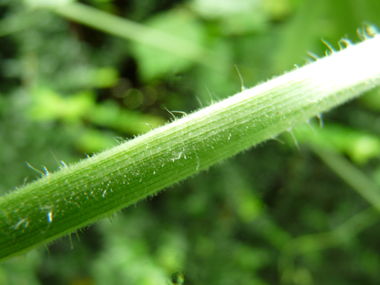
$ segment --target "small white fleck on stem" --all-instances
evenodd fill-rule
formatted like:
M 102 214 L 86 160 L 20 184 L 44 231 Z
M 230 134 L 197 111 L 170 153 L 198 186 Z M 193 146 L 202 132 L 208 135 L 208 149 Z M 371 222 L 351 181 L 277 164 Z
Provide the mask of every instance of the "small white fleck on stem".
M 47 215 L 47 219 L 50 224 L 53 220 L 53 213 L 51 210 Z

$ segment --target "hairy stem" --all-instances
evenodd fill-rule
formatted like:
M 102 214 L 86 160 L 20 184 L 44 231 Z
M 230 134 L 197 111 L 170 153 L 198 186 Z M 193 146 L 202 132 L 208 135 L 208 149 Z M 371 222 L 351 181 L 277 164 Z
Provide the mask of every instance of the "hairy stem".
M 297 69 L 196 112 L 111 149 L 77 163 L 61 169 L 0 198 L 0 261 L 21 254 L 110 215 L 119 210 L 239 152 L 265 140 L 272 138 L 298 124 L 347 101 L 380 84 L 380 35 L 355 45 L 348 44 L 344 50 Z

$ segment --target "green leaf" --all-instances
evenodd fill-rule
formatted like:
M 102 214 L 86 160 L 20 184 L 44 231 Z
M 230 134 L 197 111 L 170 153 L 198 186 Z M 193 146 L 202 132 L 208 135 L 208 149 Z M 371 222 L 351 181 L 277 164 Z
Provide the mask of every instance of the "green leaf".
M 160 77 L 168 73 L 172 74 L 177 73 L 185 69 L 190 67 L 193 62 L 188 59 L 162 51 L 156 49 L 139 43 L 132 43 L 132 51 L 138 62 L 139 72 L 144 81 L 148 81 L 154 78 Z M 145 24 L 149 27 L 156 30 L 164 32 L 191 42 L 197 45 L 202 45 L 205 36 L 203 28 L 189 12 L 179 9 L 175 9 L 158 15 L 148 20 Z M 163 40 L 159 37 L 149 39 L 153 42 L 159 42 Z M 175 49 L 176 42 L 169 42 L 165 44 L 172 45 Z

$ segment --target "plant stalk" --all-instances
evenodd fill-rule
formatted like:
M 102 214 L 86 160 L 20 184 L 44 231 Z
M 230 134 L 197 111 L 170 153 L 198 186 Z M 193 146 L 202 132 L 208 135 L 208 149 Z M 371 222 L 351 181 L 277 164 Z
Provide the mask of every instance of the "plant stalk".
M 122 144 L 69 166 L 63 165 L 59 171 L 51 173 L 0 198 L 0 260 L 4 260 L 27 252 L 32 249 L 45 244 L 113 214 L 118 211 L 165 188 L 242 151 L 292 128 L 375 87 L 380 84 L 380 36 L 375 36 L 355 45 L 346 42 L 348 46 L 342 50 L 252 88 L 179 119 Z

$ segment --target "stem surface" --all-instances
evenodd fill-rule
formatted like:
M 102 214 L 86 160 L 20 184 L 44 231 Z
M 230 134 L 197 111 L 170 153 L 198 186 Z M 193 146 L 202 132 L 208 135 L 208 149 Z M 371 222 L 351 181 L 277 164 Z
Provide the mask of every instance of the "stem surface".
M 45 244 L 105 217 L 158 191 L 265 140 L 272 138 L 300 123 L 305 122 L 310 118 L 341 104 L 380 84 L 380 35 L 355 45 L 350 44 L 343 50 L 240 93 L 143 135 L 99 154 L 45 176 L 0 198 L 0 260 L 4 260 Z

